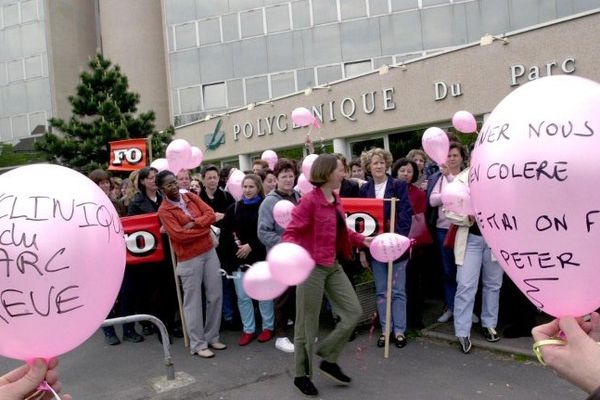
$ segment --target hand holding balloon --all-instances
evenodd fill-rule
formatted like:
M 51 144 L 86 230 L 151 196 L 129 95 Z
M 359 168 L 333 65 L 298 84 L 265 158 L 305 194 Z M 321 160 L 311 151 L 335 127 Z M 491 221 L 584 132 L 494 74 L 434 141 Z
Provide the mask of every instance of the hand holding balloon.
M 47 362 L 42 359 L 36 359 L 30 364 L 26 364 L 9 372 L 0 378 L 0 399 L 5 400 L 22 400 L 26 398 L 31 398 L 37 393 L 42 393 L 38 388 L 45 383 L 51 387 L 54 392 L 59 393 L 62 387 L 57 369 L 59 359 L 53 358 Z M 54 395 L 48 390 L 40 400 L 48 400 L 55 399 Z M 71 400 L 72 398 L 69 394 L 62 395 L 62 400 Z

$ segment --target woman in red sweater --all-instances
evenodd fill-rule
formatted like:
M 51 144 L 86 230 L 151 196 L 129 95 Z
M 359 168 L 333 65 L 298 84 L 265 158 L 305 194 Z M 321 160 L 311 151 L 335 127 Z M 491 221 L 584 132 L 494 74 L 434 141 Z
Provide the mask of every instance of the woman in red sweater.
M 318 396 L 318 391 L 311 381 L 313 347 L 318 329 L 319 314 L 324 293 L 328 297 L 335 313 L 340 317 L 340 321 L 328 336 L 319 340 L 317 353 L 322 359 L 319 370 L 340 385 L 348 385 L 352 380 L 342 372 L 336 362 L 354 329 L 362 312 L 358 299 L 348 278 L 339 264 L 337 258 L 350 258 L 352 246 L 361 247 L 368 246 L 372 240 L 348 229 L 345 222 L 345 216 L 339 197 L 333 190 L 339 189 L 345 174 L 344 166 L 334 155 L 322 154 L 315 160 L 311 170 L 310 182 L 317 187 L 301 199 L 292 214 L 292 219 L 282 237 L 282 241 L 295 243 L 305 248 L 317 264 L 306 281 L 296 287 L 296 317 L 294 342 L 296 367 L 294 385 L 306 396 Z
M 219 341 L 219 329 L 221 320 L 222 294 L 220 264 L 210 234 L 210 226 L 217 220 L 212 209 L 193 193 L 180 194 L 175 176 L 172 172 L 164 170 L 156 176 L 156 184 L 165 197 L 158 211 L 160 219 L 170 238 L 177 258 L 176 274 L 181 278 L 184 295 L 184 315 L 190 342 L 191 354 L 206 358 L 214 357 L 214 353 L 209 349 L 224 350 L 227 346 Z M 206 322 L 203 324 L 202 295 L 203 283 L 206 299 Z

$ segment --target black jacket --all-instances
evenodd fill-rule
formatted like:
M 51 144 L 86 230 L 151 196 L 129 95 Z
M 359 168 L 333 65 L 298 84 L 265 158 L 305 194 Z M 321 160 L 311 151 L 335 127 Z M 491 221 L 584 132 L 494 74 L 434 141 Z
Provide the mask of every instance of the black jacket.
M 158 212 L 158 209 L 162 201 L 162 195 L 157 191 L 157 201 L 155 202 L 150 199 L 145 193 L 137 192 L 133 199 L 129 204 L 127 214 L 129 216 L 152 213 Z

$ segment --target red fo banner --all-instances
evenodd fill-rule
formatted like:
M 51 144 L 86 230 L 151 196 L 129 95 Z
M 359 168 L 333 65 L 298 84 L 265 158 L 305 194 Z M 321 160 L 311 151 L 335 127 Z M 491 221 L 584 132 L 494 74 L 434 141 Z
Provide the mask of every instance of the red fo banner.
M 146 139 L 141 139 L 131 139 L 113 142 L 109 142 L 110 150 L 109 170 L 128 171 L 140 170 L 146 166 Z
M 160 223 L 157 213 L 153 213 L 121 218 L 125 234 L 127 253 L 126 261 L 127 265 L 132 265 L 144 263 L 150 263 L 159 262 L 164 259 L 164 248 L 160 232 Z
M 366 236 L 375 236 L 380 233 L 384 233 L 384 199 L 341 198 L 343 208 L 346 213 L 346 224 L 351 229 Z

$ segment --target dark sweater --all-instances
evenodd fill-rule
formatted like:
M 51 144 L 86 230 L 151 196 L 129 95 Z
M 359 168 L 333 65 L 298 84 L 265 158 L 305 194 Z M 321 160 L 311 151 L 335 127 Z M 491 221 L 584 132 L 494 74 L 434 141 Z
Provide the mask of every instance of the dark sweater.
M 206 190 L 202 190 L 200 194 L 200 198 L 208 205 L 212 208 L 214 212 L 225 213 L 229 206 L 236 202 L 233 197 L 227 192 L 220 188 L 218 188 L 215 192 L 212 199 L 207 195 Z M 221 229 L 222 221 L 218 221 L 213 224 Z
M 222 267 L 230 274 L 243 264 L 247 264 L 251 265 L 256 262 L 265 260 L 266 256 L 266 251 L 265 247 L 257 237 L 258 212 L 261 202 L 255 204 L 245 205 L 242 199 L 236 203 L 231 205 L 225 213 L 225 216 L 222 222 L 219 247 L 222 255 Z M 234 232 L 242 244 L 249 244 L 252 250 L 245 259 L 237 259 L 236 254 L 238 248 L 234 241 Z

